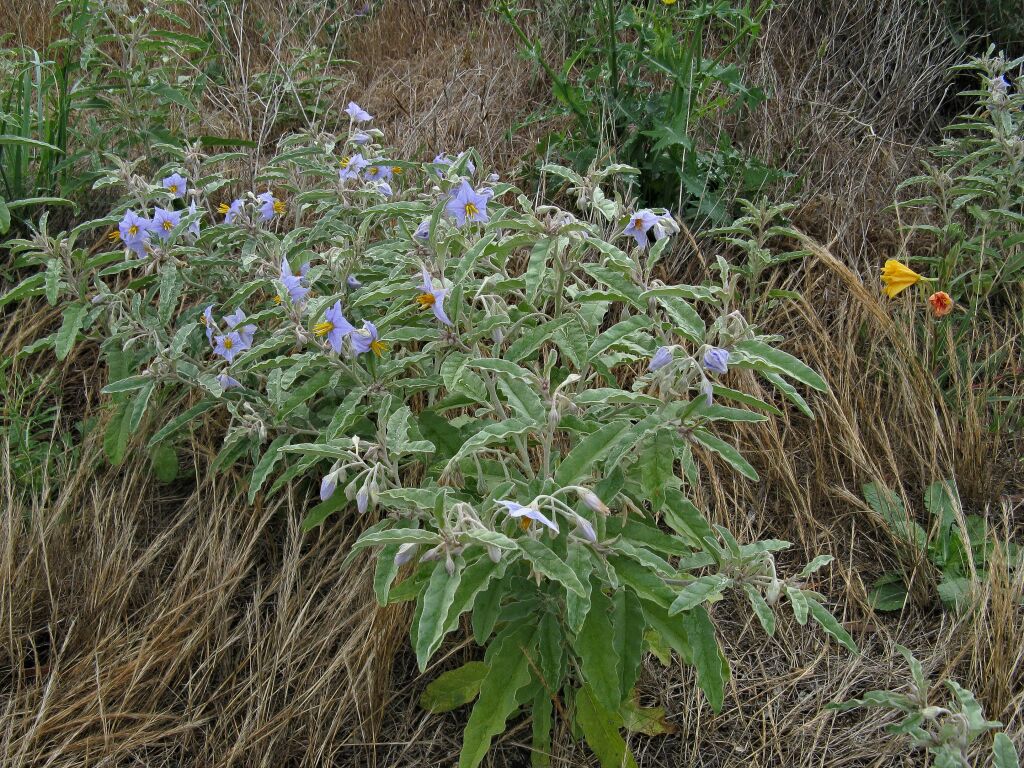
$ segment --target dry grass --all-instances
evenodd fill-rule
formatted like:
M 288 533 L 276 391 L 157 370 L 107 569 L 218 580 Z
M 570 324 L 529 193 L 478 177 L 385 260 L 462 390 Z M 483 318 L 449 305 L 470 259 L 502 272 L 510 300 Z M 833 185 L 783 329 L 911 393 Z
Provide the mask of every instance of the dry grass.
M 711 461 L 703 465 L 695 500 L 743 539 L 786 538 L 797 544 L 782 566 L 790 570 L 815 553 L 832 552 L 838 560 L 817 582 L 864 650 L 855 657 L 784 618 L 774 639 L 766 638 L 746 607 L 728 601 L 713 609 L 734 674 L 726 709 L 716 717 L 696 691 L 691 669 L 648 661 L 639 687 L 644 703 L 665 706 L 676 732 L 661 738 L 630 738 L 641 766 L 905 766 L 922 764 L 901 741 L 883 738 L 879 718 L 822 711 L 827 702 L 907 681 L 893 648 L 897 642 L 913 648 L 935 680 L 951 674 L 979 694 L 990 716 L 1004 720 L 1018 744 L 1024 731 L 1024 573 L 1012 574 L 997 557 L 974 616 L 960 619 L 934 608 L 935 575 L 901 548 L 860 497 L 860 484 L 879 480 L 903 495 L 908 509 L 919 513 L 922 487 L 939 478 L 955 478 L 971 512 L 984 514 L 1001 536 L 1020 538 L 1024 505 L 1018 437 L 989 430 L 971 382 L 961 382 L 959 400 L 938 398 L 924 345 L 905 329 L 925 321 L 904 303 L 880 299 L 874 265 L 903 248 L 884 209 L 933 129 L 951 54 L 927 5 L 876 0 L 790 0 L 773 13 L 756 60 L 756 77 L 775 92 L 750 140 L 757 153 L 805 177 L 797 223 L 809 234 L 807 264 L 776 276 L 775 285 L 808 297 L 757 320 L 787 338 L 785 347 L 825 374 L 833 393 L 813 400 L 816 421 L 794 414 L 735 434 L 763 478 L 757 485 L 740 480 Z M 4 505 L 0 560 L 0 762 L 5 765 L 390 766 L 451 765 L 466 713 L 427 716 L 415 701 L 426 682 L 409 658 L 404 613 L 374 607 L 368 562 L 341 563 L 358 526 L 343 520 L 305 537 L 297 526 L 313 492 L 300 484 L 274 504 L 247 506 L 234 475 L 209 478 L 205 471 L 217 443 L 217 423 L 198 424 L 181 456 L 191 478 L 161 487 L 138 455 L 116 469 L 104 468 L 98 429 L 83 441 L 77 471 L 51 476 L 32 500 L 13 484 L 6 444 L 0 444 L 0 504 Z M 473 3 L 409 0 L 413 14 L 393 3 L 361 27 L 347 54 L 360 62 L 349 98 L 358 95 L 403 152 L 422 157 L 475 145 L 501 171 L 512 169 L 533 138 L 505 133 L 538 103 L 542 90 L 501 29 Z M 58 430 L 101 413 L 95 356 L 84 350 L 61 370 L 66 410 Z M 876 576 L 893 569 L 912 575 L 914 602 L 900 615 L 873 615 L 866 594 Z M 26 307 L 5 323 L 1 351 L 7 355 L 53 323 L 54 316 Z M 517 722 L 493 752 L 494 766 L 526 765 L 527 723 Z M 592 766 L 592 757 L 562 730 L 556 739 L 554 766 Z M 702 259 L 680 244 L 677 265 L 681 279 L 699 281 L 714 245 L 701 242 Z M 1023 324 L 1011 322 L 978 347 L 1013 345 L 1019 360 Z M 436 670 L 476 656 L 471 643 L 458 637 L 445 648 Z M 757 381 L 738 372 L 729 383 L 757 394 Z M 1008 391 L 1023 394 L 1021 371 L 1007 369 Z

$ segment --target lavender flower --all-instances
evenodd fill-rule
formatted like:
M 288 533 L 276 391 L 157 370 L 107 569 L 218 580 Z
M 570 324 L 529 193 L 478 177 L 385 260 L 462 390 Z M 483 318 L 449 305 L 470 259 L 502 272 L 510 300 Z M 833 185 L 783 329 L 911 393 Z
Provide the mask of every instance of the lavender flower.
M 726 374 L 728 370 L 728 365 L 730 358 L 730 354 L 728 350 L 716 347 L 710 347 L 705 352 L 703 358 L 703 365 L 708 370 L 720 374 Z
M 236 218 L 242 211 L 244 203 L 243 199 L 236 199 L 229 204 L 221 203 L 218 207 L 218 212 L 224 216 L 224 222 L 229 224 L 233 223 Z
M 580 487 L 576 489 L 578 497 L 587 507 L 594 511 L 604 515 L 610 514 L 610 510 L 598 496 L 592 490 Z
M 233 331 L 226 334 L 215 336 L 215 342 L 214 353 L 221 356 L 230 363 L 232 362 L 236 355 L 252 346 L 246 343 L 239 332 Z
M 374 184 L 375 188 L 382 194 L 386 197 L 392 196 L 393 190 L 389 183 L 383 181 L 379 181 Z
M 591 543 L 596 543 L 598 539 L 596 532 L 592 524 L 584 517 L 577 515 L 575 518 L 576 525 L 575 534 Z
M 233 388 L 242 386 L 240 382 L 229 375 L 225 373 L 217 375 L 217 380 L 223 390 L 227 390 Z
M 260 217 L 262 221 L 270 221 L 277 215 L 283 214 L 286 209 L 285 203 L 275 198 L 272 192 L 268 191 L 256 196 L 261 203 L 259 207 Z
M 150 220 L 138 215 L 133 210 L 128 210 L 120 222 L 118 228 L 120 237 L 126 247 L 134 252 L 138 258 L 146 257 L 145 247 L 149 240 L 152 224 Z
M 340 301 L 336 301 L 333 307 L 328 309 L 325 314 L 325 320 L 315 325 L 313 330 L 315 335 L 325 337 L 335 353 L 341 353 L 345 338 L 351 334 L 355 329 L 343 315 Z
M 655 354 L 651 359 L 649 363 L 648 370 L 652 372 L 659 370 L 667 365 L 671 362 L 673 355 L 673 349 L 669 346 L 663 346 L 658 348 Z
M 246 320 L 246 315 L 242 309 L 238 308 L 235 312 L 224 317 L 223 321 L 227 324 L 229 328 L 234 329 Z M 252 345 L 257 326 L 252 324 L 247 324 L 238 329 L 238 333 L 248 348 Z
M 337 472 L 330 472 L 322 478 L 319 494 L 322 501 L 325 501 L 333 495 L 337 487 Z
M 353 347 L 357 354 L 362 354 L 371 351 L 379 358 L 387 348 L 387 344 L 380 340 L 378 331 L 374 323 L 368 321 L 364 321 L 362 329 L 356 329 L 350 335 Z
M 178 173 L 175 173 L 163 179 L 162 184 L 163 188 L 169 191 L 174 198 L 184 198 L 187 191 L 187 180 Z
M 298 276 L 293 274 L 287 259 L 282 260 L 280 279 L 287 291 L 291 301 L 296 304 L 304 300 L 308 292 L 308 290 L 301 275 Z
M 354 290 L 362 287 L 362 284 L 355 275 L 349 275 L 346 279 L 346 283 L 350 289 Z
M 443 302 L 447 294 L 447 289 L 443 288 L 434 288 L 431 276 L 424 266 L 422 270 L 422 282 L 421 287 L 423 292 L 416 297 L 416 302 L 424 309 L 431 308 L 436 318 L 445 325 L 451 326 L 453 324 L 444 311 Z
M 647 209 L 643 209 L 633 215 L 628 226 L 623 230 L 622 234 L 630 236 L 634 238 L 638 247 L 645 248 L 648 242 L 647 233 L 650 228 L 659 222 L 659 217 L 651 211 Z
M 161 240 L 167 240 L 176 226 L 180 223 L 182 212 L 156 207 L 154 213 L 152 224 L 152 229 Z
M 418 226 L 413 235 L 414 238 L 424 241 L 424 242 L 429 241 L 431 233 L 430 226 L 431 222 L 429 218 L 423 220 Z
M 365 514 L 369 506 L 369 491 L 366 485 L 363 485 L 357 493 L 356 497 L 357 509 L 360 514 Z
M 202 320 L 208 341 L 212 345 L 213 343 L 213 334 L 216 327 L 216 323 L 213 316 L 213 305 L 208 305 L 203 312 Z
M 201 215 L 196 218 L 197 210 L 197 203 L 193 200 L 188 209 L 189 216 L 195 217 L 190 223 L 188 227 L 188 232 L 192 235 L 197 238 L 200 236 L 200 221 Z
M 520 525 L 526 530 L 530 525 L 529 521 L 535 521 L 542 524 L 550 529 L 557 534 L 559 530 L 557 523 L 548 518 L 537 509 L 531 506 L 524 506 L 514 501 L 506 500 L 499 500 L 498 504 L 504 506 L 508 515 L 511 517 L 520 519 Z
M 393 172 L 391 167 L 384 165 L 372 164 L 367 167 L 365 175 L 366 179 L 373 181 L 391 179 L 393 175 Z
M 355 144 L 360 146 L 365 144 L 370 143 L 372 137 L 368 134 L 364 132 L 358 132 L 351 137 L 351 141 Z
M 349 115 L 351 120 L 355 122 L 366 122 L 372 120 L 372 116 L 353 101 L 350 101 L 344 111 Z
M 369 164 L 361 155 L 357 154 L 356 155 L 343 157 L 340 162 L 341 167 L 339 173 L 340 180 L 345 181 L 358 178 L 361 171 Z
M 460 228 L 468 222 L 487 222 L 489 218 L 487 210 L 487 204 L 490 196 L 485 194 L 477 193 L 466 180 L 462 180 L 457 191 L 447 203 L 445 209 L 456 221 Z

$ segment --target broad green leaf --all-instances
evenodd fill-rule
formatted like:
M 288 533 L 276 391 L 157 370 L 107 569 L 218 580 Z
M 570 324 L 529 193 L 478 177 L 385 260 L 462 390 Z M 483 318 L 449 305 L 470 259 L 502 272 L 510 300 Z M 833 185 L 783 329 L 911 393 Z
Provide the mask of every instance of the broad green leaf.
M 831 563 L 835 558 L 831 555 L 819 555 L 806 565 L 799 574 L 801 578 L 805 578 L 811 575 L 821 568 Z
M 274 439 L 255 467 L 251 476 L 248 493 L 248 502 L 252 504 L 257 494 L 269 476 L 276 464 L 284 455 L 278 450 L 291 439 L 291 435 L 281 435 Z
M 88 305 L 80 303 L 76 303 L 69 306 L 63 311 L 62 324 L 56 335 L 55 348 L 55 353 L 58 360 L 66 359 L 72 348 L 85 320 L 88 310 Z
M 430 546 L 434 546 L 442 542 L 442 538 L 436 533 L 431 531 L 416 529 L 391 528 L 391 529 L 376 531 L 365 533 L 357 540 L 353 547 L 358 549 L 363 547 L 395 543 L 412 543 Z
M 161 272 L 159 287 L 159 319 L 164 325 L 168 324 L 175 313 L 182 286 L 182 276 L 176 267 L 172 264 L 167 264 Z
M 809 603 L 813 602 L 807 598 L 801 590 L 787 586 L 785 590 L 791 604 L 797 622 L 802 626 L 806 624 L 809 608 Z
M 678 596 L 673 602 L 669 609 L 670 616 L 693 609 L 705 602 L 721 600 L 723 590 L 732 584 L 732 580 L 719 574 L 713 574 L 699 577 L 681 589 Z
M 491 656 L 488 671 L 481 684 L 479 696 L 470 716 L 463 735 L 463 744 L 459 759 L 459 768 L 476 768 L 484 758 L 494 737 L 504 731 L 507 719 L 517 708 L 517 692 L 530 682 L 529 654 L 532 646 L 534 629 L 529 626 L 522 626 L 503 637 Z
M 455 559 L 456 564 L 453 573 L 449 575 L 445 560 L 440 558 L 435 565 L 426 588 L 421 598 L 421 613 L 419 618 L 415 649 L 419 669 L 421 673 L 425 671 L 430 658 L 440 645 L 443 635 L 448 613 L 462 577 L 462 561 L 460 557 Z
M 511 418 L 500 422 L 489 422 L 464 443 L 447 464 L 447 468 L 454 468 L 459 461 L 472 455 L 481 449 L 502 442 L 515 435 L 521 435 L 536 426 L 519 418 Z
M 120 379 L 109 384 L 102 389 L 103 394 L 114 394 L 132 391 L 141 389 L 152 384 L 154 380 L 151 376 L 145 375 L 138 375 Z
M 702 445 L 716 453 L 741 474 L 751 480 L 758 481 L 759 477 L 758 473 L 742 456 L 738 450 L 707 430 L 698 427 L 692 433 L 694 438 Z
M 766 362 L 786 375 L 803 383 L 812 388 L 821 392 L 827 392 L 829 388 L 827 384 L 819 374 L 802 362 L 790 354 L 769 346 L 761 342 L 750 340 L 736 342 L 732 349 L 753 362 Z
M 719 647 L 714 626 L 705 609 L 701 605 L 682 615 L 681 623 L 686 627 L 686 635 L 692 654 L 692 662 L 697 671 L 698 684 L 707 697 L 714 712 L 720 712 L 724 701 L 724 688 L 729 675 L 728 665 Z
M 570 542 L 567 549 L 567 565 L 577 576 L 583 585 L 590 585 L 590 575 L 593 569 L 593 562 L 585 546 L 577 542 Z M 575 632 L 579 631 L 591 606 L 589 590 L 585 590 L 585 595 L 580 595 L 571 591 L 566 593 L 566 620 L 570 628 Z
M 827 632 L 853 653 L 858 653 L 858 647 L 850 634 L 841 626 L 836 618 L 823 606 L 814 599 L 807 599 L 807 604 L 811 615 L 822 627 Z
M 164 444 L 159 444 L 152 449 L 150 453 L 150 460 L 154 473 L 159 481 L 163 483 L 170 483 L 177 477 L 179 466 L 177 453 L 172 445 Z
M 422 708 L 436 714 L 450 711 L 469 703 L 478 695 L 481 685 L 489 670 L 487 663 L 473 660 L 456 669 L 444 672 L 427 686 L 420 698 L 419 703 Z
M 607 349 L 621 341 L 628 336 L 639 331 L 649 329 L 653 323 L 646 315 L 634 315 L 616 324 L 600 335 L 591 345 L 587 353 L 588 359 L 592 361 Z
M 997 733 L 994 738 L 992 754 L 994 768 L 1020 768 L 1019 758 L 1015 747 L 1011 739 L 1004 733 Z
M 660 429 L 648 435 L 641 447 L 638 461 L 640 473 L 641 487 L 647 500 L 651 505 L 651 509 L 657 516 L 663 505 L 667 487 L 678 487 L 679 481 L 674 472 L 676 455 L 672 432 L 667 429 Z
M 584 685 L 576 694 L 576 721 L 582 731 L 587 744 L 597 757 L 603 768 L 638 768 L 636 761 L 620 733 L 623 723 L 617 709 L 609 710 L 601 704 L 600 699 L 588 685 Z
M 758 589 L 749 584 L 744 584 L 743 587 L 745 592 L 758 619 L 766 633 L 770 636 L 774 636 L 776 625 L 776 618 L 772 609 L 766 602 Z
M 547 692 L 542 689 L 535 696 L 532 706 L 531 750 L 530 754 L 532 768 L 551 768 L 551 734 L 553 726 L 554 705 Z
M 619 670 L 621 663 L 614 644 L 614 629 L 610 614 L 612 603 L 604 594 L 599 584 L 591 588 L 591 607 L 582 626 L 573 643 L 573 647 L 580 660 L 583 678 L 590 687 L 601 706 L 612 711 L 617 711 L 621 702 Z
M 544 278 L 547 272 L 547 263 L 549 255 L 556 242 L 553 238 L 541 238 L 534 246 L 531 251 L 525 275 L 526 293 L 527 301 L 532 304 L 536 304 Z
M 678 729 L 669 722 L 664 707 L 641 707 L 638 702 L 631 698 L 623 702 L 619 711 L 623 719 L 624 726 L 630 733 L 642 733 L 649 736 L 656 736 L 673 733 Z
M 539 425 L 545 423 L 546 411 L 544 406 L 533 385 L 521 379 L 504 377 L 499 378 L 498 385 L 515 414 L 523 419 Z
M 586 594 L 583 586 L 577 576 L 567 564 L 558 557 L 556 553 L 539 541 L 527 536 L 516 539 L 520 549 L 525 557 L 532 565 L 537 572 L 550 579 L 560 583 L 569 591 L 581 596 Z
M 149 447 L 151 448 L 161 441 L 165 440 L 187 424 L 191 424 L 199 416 L 218 405 L 217 400 L 203 400 L 193 406 L 183 413 L 176 416 L 159 429 L 155 435 L 149 439 Z
M 616 421 L 605 425 L 595 432 L 589 435 L 574 447 L 559 465 L 554 474 L 554 481 L 557 486 L 565 486 L 574 484 L 585 476 L 593 472 L 598 461 L 609 448 L 613 440 L 631 425 L 628 421 Z
M 628 588 L 618 588 L 613 595 L 612 623 L 613 641 L 619 661 L 619 701 L 627 701 L 638 677 L 643 655 L 643 633 L 639 630 L 646 625 L 640 601 L 635 592 Z

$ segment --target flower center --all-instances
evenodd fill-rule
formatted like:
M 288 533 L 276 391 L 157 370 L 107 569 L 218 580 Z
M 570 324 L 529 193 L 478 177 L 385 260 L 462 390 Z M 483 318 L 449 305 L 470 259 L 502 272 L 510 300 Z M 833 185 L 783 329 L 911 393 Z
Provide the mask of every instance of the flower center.
M 273 205 L 273 209 L 276 214 L 281 214 L 285 212 L 286 208 L 284 201 L 274 201 Z
M 172 221 L 166 218 L 162 223 L 162 227 L 164 231 L 168 231 L 168 232 L 172 230 L 174 225 Z
M 521 529 L 526 532 L 530 528 L 532 521 L 530 518 L 524 516 L 520 518 L 519 524 Z
M 178 190 L 178 186 L 175 184 L 171 184 L 168 188 L 172 193 L 173 194 L 177 194 Z
M 314 327 L 314 334 L 318 336 L 324 336 L 329 334 L 334 328 L 334 324 L 329 321 L 324 321 L 316 324 Z
M 273 301 L 274 299 L 274 303 L 279 305 L 281 304 L 283 300 L 281 296 L 279 295 L 275 295 Z
M 372 176 L 370 177 L 374 177 L 379 174 L 379 169 L 375 166 L 371 166 L 368 170 L 368 175 Z
M 218 212 L 221 214 L 227 214 L 231 209 L 228 204 L 221 202 L 218 207 Z
M 642 218 L 636 218 L 633 223 L 633 228 L 638 229 L 642 228 L 643 224 L 644 223 Z
M 421 308 L 426 309 L 433 307 L 436 301 L 436 297 L 430 293 L 421 293 L 416 297 L 416 301 L 420 306 Z
M 133 236 L 137 235 L 139 231 L 139 227 L 135 224 L 132 224 L 128 229 L 129 235 Z
M 341 168 L 346 169 L 349 165 L 351 160 L 348 156 L 341 158 L 340 163 Z
M 229 350 L 233 348 L 233 341 L 229 336 L 224 339 L 223 345 L 226 350 Z
M 475 203 L 471 202 L 467 202 L 464 207 L 465 215 L 468 217 L 472 217 L 477 215 L 480 212 Z
M 388 350 L 388 344 L 378 339 L 371 342 L 370 348 L 376 356 L 381 357 L 384 351 Z

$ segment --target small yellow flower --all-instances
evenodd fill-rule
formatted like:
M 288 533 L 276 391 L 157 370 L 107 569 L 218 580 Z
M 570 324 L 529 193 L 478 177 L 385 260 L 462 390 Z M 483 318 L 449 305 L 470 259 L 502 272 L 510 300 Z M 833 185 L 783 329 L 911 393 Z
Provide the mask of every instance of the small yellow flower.
M 881 278 L 884 285 L 884 291 L 889 298 L 895 298 L 898 294 L 922 280 L 928 280 L 897 260 L 891 259 L 886 261 L 881 273 Z
M 676 4 L 676 0 L 662 0 L 662 4 L 669 6 Z

